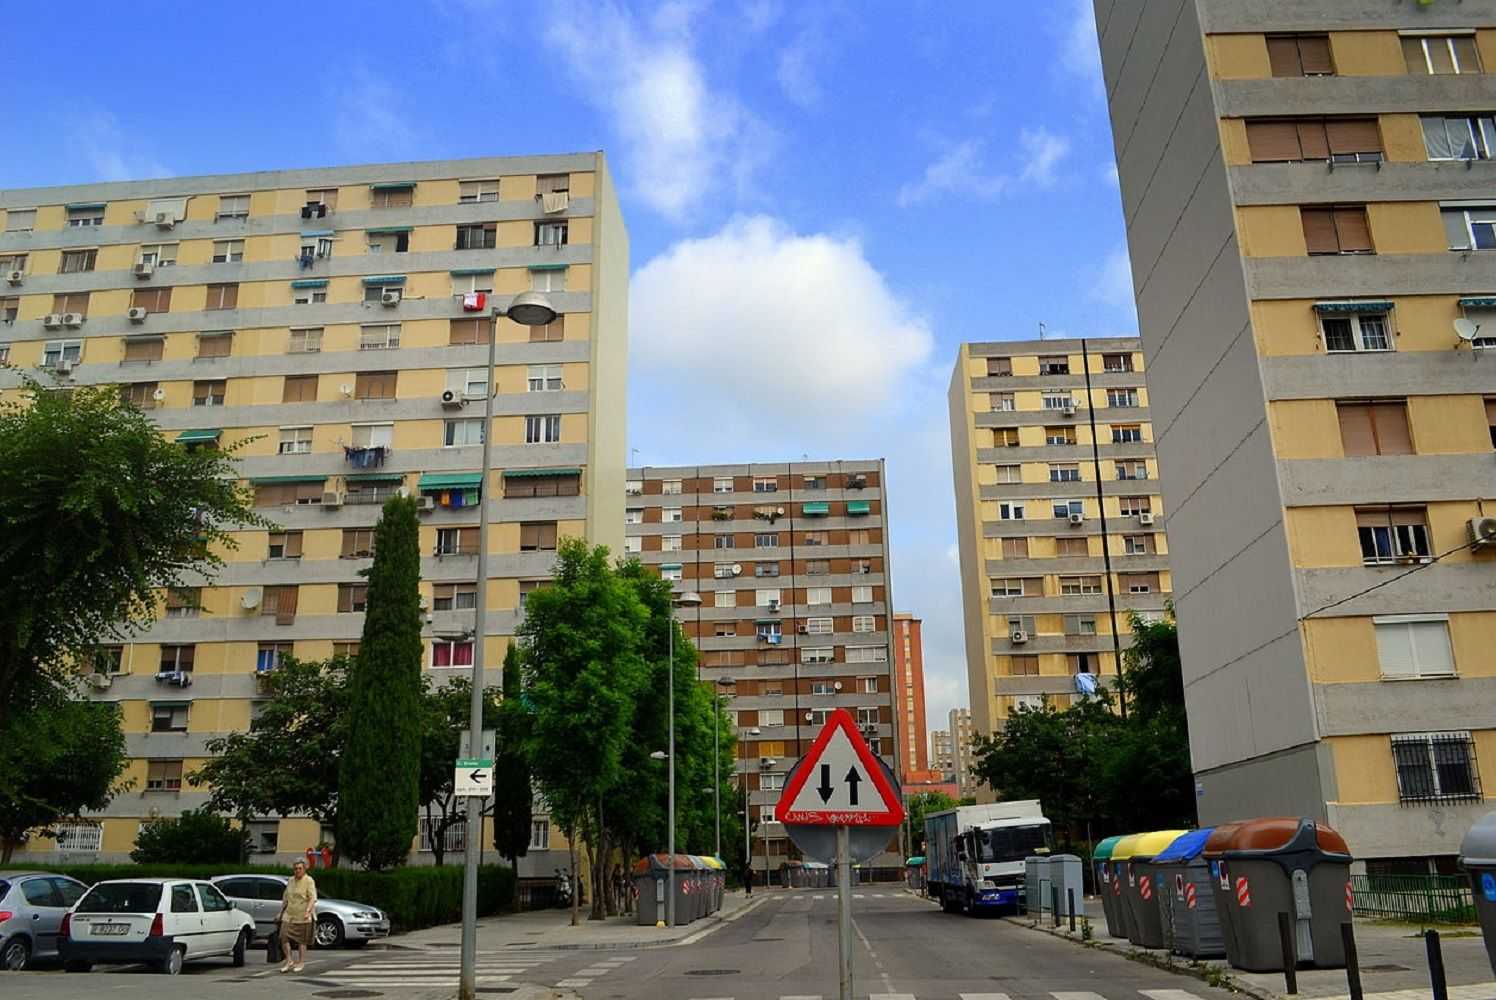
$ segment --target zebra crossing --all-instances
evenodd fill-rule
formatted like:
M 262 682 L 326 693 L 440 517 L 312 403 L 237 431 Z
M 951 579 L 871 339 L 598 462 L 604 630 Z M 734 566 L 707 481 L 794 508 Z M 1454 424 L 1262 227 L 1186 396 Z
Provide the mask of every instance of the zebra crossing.
M 318 972 L 312 984 L 320 987 L 326 985 L 374 990 L 423 987 L 434 990 L 457 985 L 460 973 L 457 955 L 446 952 L 410 953 L 404 952 L 387 957 L 377 956 L 361 958 L 339 968 Z M 502 953 L 480 952 L 475 963 L 478 987 L 503 985 L 517 979 L 534 982 L 546 964 L 558 960 L 560 953 L 527 953 Z
M 1046 996 L 1052 1000 L 1137 1000 L 1133 992 L 1108 998 L 1098 993 L 1083 991 L 1056 991 L 1043 994 L 1037 993 L 1023 994 L 1018 1000 L 1038 1000 Z M 1205 1000 L 1198 995 L 1186 990 L 1174 989 L 1137 990 L 1134 992 L 1147 1000 Z M 954 994 L 955 1000 L 1015 1000 L 1010 994 L 1001 992 L 961 992 Z M 949 1000 L 942 997 L 921 996 L 911 993 L 870 993 L 867 1000 Z M 821 995 L 794 994 L 781 996 L 777 1000 L 832 1000 Z M 709 997 L 692 997 L 688 1000 L 738 1000 L 730 995 Z
M 600 958 L 555 984 L 556 988 L 583 988 L 590 985 L 593 980 L 615 970 L 624 965 L 637 959 L 637 955 L 622 955 Z

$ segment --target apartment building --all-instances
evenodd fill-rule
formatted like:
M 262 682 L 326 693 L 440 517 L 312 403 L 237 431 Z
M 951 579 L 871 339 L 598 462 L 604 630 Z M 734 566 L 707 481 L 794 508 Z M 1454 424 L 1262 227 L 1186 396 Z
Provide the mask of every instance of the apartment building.
M 1374 871 L 1421 870 L 1449 863 L 1466 828 L 1491 805 L 1479 771 L 1496 760 L 1496 662 L 1488 655 L 1496 629 L 1496 591 L 1486 505 L 1496 420 L 1496 325 L 1496 170 L 1491 116 L 1496 107 L 1496 14 L 1489 5 L 1457 2 L 1350 4 L 1328 0 L 1098 0 L 1095 5 L 1170 524 L 1178 617 L 1202 824 L 1248 815 L 1304 814 L 1331 822 Z
M 952 777 L 955 773 L 955 761 L 951 730 L 935 730 L 930 733 L 930 769 Z
M 676 584 L 677 591 L 699 593 L 702 604 L 677 613 L 700 652 L 700 679 L 725 695 L 736 726 L 739 788 L 746 788 L 754 870 L 775 873 L 797 854 L 772 814 L 787 775 L 836 707 L 852 710 L 872 748 L 897 775 L 900 771 L 895 725 L 889 558 L 884 463 L 872 460 L 629 469 L 627 474 L 624 551 Z M 898 865 L 896 843 L 870 865 Z
M 1149 396 L 1138 339 L 973 342 L 960 347 L 949 395 L 971 719 L 975 733 L 990 734 L 1019 706 L 1070 702 L 1077 692 L 1115 679 L 1119 651 L 1128 645 L 1130 613 L 1161 616 L 1172 591 Z M 959 740 L 958 758 L 970 741 Z
M 427 668 L 438 683 L 473 663 L 472 612 L 478 585 L 486 586 L 489 611 L 485 650 L 493 684 L 528 591 L 545 583 L 558 536 L 580 536 L 617 547 L 622 543 L 628 242 L 604 156 L 590 153 L 294 170 L 0 192 L 0 359 L 62 387 L 115 385 L 183 447 L 241 447 L 239 468 L 274 530 L 243 530 L 220 575 L 198 587 L 162 595 L 161 619 L 133 641 L 101 649 L 89 696 L 123 706 L 133 787 L 102 812 L 34 850 L 121 858 L 132 848 L 141 819 L 201 805 L 207 796 L 185 780 L 204 761 L 211 737 L 250 726 L 265 677 L 286 654 L 312 660 L 356 651 L 362 630 L 367 568 L 382 502 L 399 492 L 419 497 Z M 313 821 L 258 816 L 250 826 L 258 853 L 292 855 L 327 838 Z M 492 309 L 529 290 L 542 291 L 559 315 L 549 326 L 527 327 L 497 318 L 497 368 L 486 369 Z M 491 513 L 489 579 L 476 580 L 477 509 L 484 502 Z M 537 817 L 536 852 L 555 847 L 543 817 Z M 493 473 L 480 469 L 484 433 L 493 434 Z M 491 391 L 496 415 L 487 429 L 481 414 Z M 0 386 L 13 392 L 18 376 L 0 372 Z
M 922 620 L 909 613 L 894 613 L 893 618 L 894 679 L 894 703 L 899 754 L 901 781 L 908 783 L 917 779 L 913 776 L 928 771 L 927 735 L 922 640 Z
M 951 753 L 953 769 L 961 798 L 974 797 L 978 794 L 978 780 L 970 773 L 976 761 L 971 743 L 977 734 L 972 719 L 970 710 L 966 708 L 954 708 L 948 714 L 949 731 L 951 735 Z

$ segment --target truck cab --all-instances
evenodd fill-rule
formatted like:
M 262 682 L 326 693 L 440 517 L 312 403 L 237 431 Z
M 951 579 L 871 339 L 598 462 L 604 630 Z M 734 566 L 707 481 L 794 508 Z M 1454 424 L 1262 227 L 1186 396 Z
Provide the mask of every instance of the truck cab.
M 968 911 L 973 908 L 1017 907 L 1023 897 L 1026 858 L 1033 855 L 1047 855 L 1054 849 L 1050 822 L 1043 818 L 998 820 L 970 828 L 961 834 L 958 853 L 966 893 L 963 902 Z

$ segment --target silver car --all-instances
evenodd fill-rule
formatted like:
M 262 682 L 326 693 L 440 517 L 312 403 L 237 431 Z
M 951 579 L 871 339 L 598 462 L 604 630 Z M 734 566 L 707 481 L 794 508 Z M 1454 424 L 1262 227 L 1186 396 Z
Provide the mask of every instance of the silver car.
M 321 948 L 362 947 L 372 940 L 387 937 L 391 931 L 389 917 L 375 907 L 360 903 L 318 897 L 316 908 L 315 945 Z M 268 937 L 280 912 L 283 895 L 288 879 L 283 876 L 254 874 L 217 876 L 211 880 L 238 908 L 250 914 L 256 921 L 256 937 Z
M 87 892 L 87 886 L 68 877 L 42 872 L 2 872 L 0 876 L 0 969 L 18 971 L 26 968 L 35 960 L 57 957 L 59 931 L 63 916 Z

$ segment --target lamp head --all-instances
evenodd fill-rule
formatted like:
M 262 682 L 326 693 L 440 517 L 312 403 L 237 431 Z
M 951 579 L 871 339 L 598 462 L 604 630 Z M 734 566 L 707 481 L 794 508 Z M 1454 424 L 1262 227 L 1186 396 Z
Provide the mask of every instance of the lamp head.
M 524 291 L 515 296 L 505 313 L 512 320 L 522 325 L 531 327 L 544 326 L 556 319 L 559 314 L 545 294 L 534 291 Z
M 702 603 L 702 599 L 699 593 L 692 591 L 686 591 L 673 597 L 673 603 L 679 607 L 699 607 Z
M 665 760 L 667 756 L 666 752 L 657 750 L 650 754 L 650 758 L 654 760 Z

